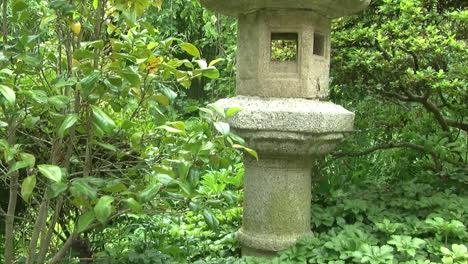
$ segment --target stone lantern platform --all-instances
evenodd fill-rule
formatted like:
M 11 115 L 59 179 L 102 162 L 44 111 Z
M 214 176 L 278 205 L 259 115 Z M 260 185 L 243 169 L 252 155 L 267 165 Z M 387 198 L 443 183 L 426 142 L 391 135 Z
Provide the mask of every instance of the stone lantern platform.
M 221 100 L 215 103 L 226 108 L 237 107 L 243 109 L 228 120 L 233 131 L 246 140 L 247 144 L 259 153 L 259 161 L 247 156 L 245 162 L 243 223 L 239 235 L 243 256 L 273 256 L 278 251 L 293 245 L 300 236 L 312 235 L 310 227 L 312 188 L 312 168 L 315 160 L 332 151 L 338 143 L 345 135 L 353 130 L 354 114 L 332 103 L 319 100 L 328 97 L 330 57 L 330 26 L 332 18 L 348 15 L 363 9 L 369 4 L 369 0 L 201 0 L 202 6 L 227 15 L 236 16 L 239 21 L 237 52 L 237 97 Z M 276 48 L 286 47 L 287 53 L 293 53 L 291 56 L 279 59 L 274 56 Z
M 312 234 L 310 230 L 310 212 L 312 195 L 311 178 L 311 170 L 314 160 L 332 151 L 338 142 L 344 137 L 344 133 L 352 131 L 353 127 L 354 114 L 339 106 L 332 103 L 306 99 L 294 98 L 278 98 L 237 96 L 233 98 L 220 100 L 216 104 L 226 108 L 235 106 L 242 108 L 240 112 L 229 120 L 231 126 L 234 131 L 246 140 L 247 144 L 258 152 L 260 161 L 247 157 L 245 162 L 243 227 L 239 232 L 243 255 L 256 256 L 273 256 L 275 252 L 293 245 L 300 236 Z

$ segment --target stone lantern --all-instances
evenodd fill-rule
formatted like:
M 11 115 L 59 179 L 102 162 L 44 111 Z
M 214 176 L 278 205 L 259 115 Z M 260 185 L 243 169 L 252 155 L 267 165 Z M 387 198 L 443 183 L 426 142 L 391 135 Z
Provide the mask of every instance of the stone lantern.
M 293 245 L 300 236 L 312 235 L 310 228 L 312 184 L 311 172 L 314 160 L 332 151 L 339 141 L 353 129 L 354 114 L 336 104 L 319 100 L 328 96 L 330 57 L 330 25 L 331 19 L 355 13 L 367 7 L 371 0 L 201 0 L 202 6 L 223 14 L 237 17 L 239 22 L 237 52 L 237 97 L 220 100 L 216 104 L 225 107 L 239 107 L 243 109 L 229 120 L 232 129 L 247 141 L 248 145 L 259 153 L 259 161 L 247 156 L 245 161 L 243 225 L 239 232 L 243 255 L 272 256 L 278 251 Z M 276 57 L 276 49 L 285 49 L 278 54 L 288 55 L 284 57 Z

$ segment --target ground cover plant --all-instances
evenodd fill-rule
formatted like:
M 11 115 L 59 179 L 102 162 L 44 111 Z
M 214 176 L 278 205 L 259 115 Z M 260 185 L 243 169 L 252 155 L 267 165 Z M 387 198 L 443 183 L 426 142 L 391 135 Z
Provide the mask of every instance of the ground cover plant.
M 242 139 L 231 132 L 225 119 L 242 109 L 222 109 L 212 104 L 217 98 L 235 95 L 236 20 L 203 9 L 197 0 L 32 0 L 3 0 L 1 5 L 0 84 L 0 229 L 1 263 L 309 263 L 467 263 L 468 157 L 467 14 L 465 1 L 407 0 L 376 0 L 362 13 L 334 21 L 332 33 L 331 100 L 356 113 L 356 129 L 333 154 L 318 162 L 315 177 L 311 220 L 314 237 L 303 237 L 295 246 L 280 252 L 275 259 L 241 258 L 236 232 L 242 222 L 242 154 L 257 156 Z M 286 56 L 277 50 L 279 59 Z

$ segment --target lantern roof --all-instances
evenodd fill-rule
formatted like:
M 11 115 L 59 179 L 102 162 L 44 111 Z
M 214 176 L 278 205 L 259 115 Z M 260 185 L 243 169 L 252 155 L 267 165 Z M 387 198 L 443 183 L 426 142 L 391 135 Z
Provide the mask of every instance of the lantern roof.
M 234 0 L 200 0 L 202 5 L 207 8 L 225 15 L 235 16 L 252 12 L 263 9 L 287 9 L 310 10 L 329 18 L 336 18 L 352 14 L 365 9 L 372 0 Z

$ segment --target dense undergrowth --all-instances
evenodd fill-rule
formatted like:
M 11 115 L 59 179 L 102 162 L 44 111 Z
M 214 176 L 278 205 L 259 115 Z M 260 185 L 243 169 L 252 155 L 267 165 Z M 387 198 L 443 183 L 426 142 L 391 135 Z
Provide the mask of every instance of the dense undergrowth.
M 204 220 L 203 215 L 190 212 L 176 216 L 135 217 L 130 216 L 115 225 L 125 225 L 125 232 L 120 234 L 107 234 L 114 238 L 112 243 L 106 245 L 104 250 L 98 254 L 104 259 L 95 263 L 278 263 L 436 263 L 466 263 L 468 254 L 466 250 L 468 215 L 468 199 L 465 192 L 460 192 L 451 187 L 439 188 L 426 183 L 407 182 L 400 185 L 383 185 L 378 188 L 354 187 L 350 190 L 335 197 L 331 198 L 314 199 L 312 221 L 314 236 L 301 238 L 296 246 L 279 252 L 278 257 L 272 260 L 257 258 L 239 258 L 239 247 L 235 233 L 241 219 L 241 209 L 237 206 L 218 210 L 216 215 L 220 222 L 218 228 L 211 230 Z M 128 226 L 127 221 L 133 223 Z

